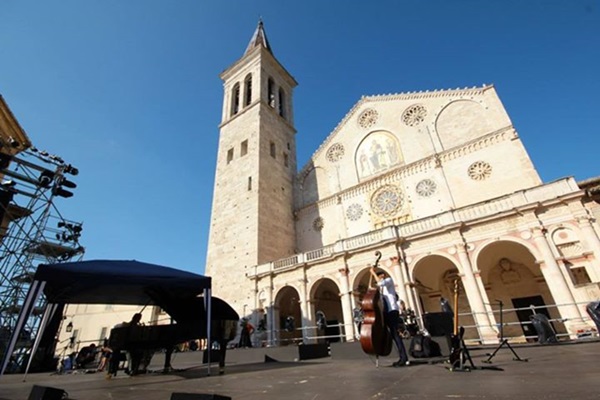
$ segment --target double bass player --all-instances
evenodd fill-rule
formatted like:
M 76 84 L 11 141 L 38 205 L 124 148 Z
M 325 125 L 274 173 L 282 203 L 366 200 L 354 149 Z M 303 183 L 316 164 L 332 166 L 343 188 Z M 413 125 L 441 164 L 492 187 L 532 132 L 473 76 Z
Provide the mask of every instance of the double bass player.
M 370 273 L 375 280 L 383 298 L 383 306 L 384 322 L 398 351 L 399 360 L 393 363 L 393 367 L 400 367 L 409 365 L 408 357 L 402 340 L 399 335 L 398 331 L 400 319 L 398 299 L 393 280 L 390 276 L 386 276 L 386 273 L 382 270 L 377 270 L 375 266 L 370 266 Z

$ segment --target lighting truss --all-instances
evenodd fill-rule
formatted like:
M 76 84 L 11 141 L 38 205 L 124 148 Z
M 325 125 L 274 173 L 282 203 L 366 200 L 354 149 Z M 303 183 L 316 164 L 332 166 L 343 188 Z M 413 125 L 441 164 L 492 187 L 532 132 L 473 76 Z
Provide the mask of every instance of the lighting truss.
M 59 197 L 70 197 L 74 194 L 69 190 L 77 186 L 66 177 L 78 173 L 77 169 L 66 163 L 59 157 L 32 147 L 16 155 L 4 154 L 0 148 L 0 223 L 0 360 L 5 358 L 5 346 L 15 328 L 20 311 L 23 305 L 38 265 L 81 260 L 85 249 L 79 244 L 82 228 L 82 223 L 67 220 L 60 213 L 55 203 Z M 46 301 L 43 294 L 35 306 L 33 312 L 23 328 L 13 357 L 17 365 L 23 363 L 37 333 Z

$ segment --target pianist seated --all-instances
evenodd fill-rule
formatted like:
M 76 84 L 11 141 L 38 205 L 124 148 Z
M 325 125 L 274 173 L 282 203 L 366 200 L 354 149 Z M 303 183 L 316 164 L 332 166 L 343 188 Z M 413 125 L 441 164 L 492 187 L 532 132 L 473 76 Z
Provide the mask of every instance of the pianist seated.
M 114 351 L 108 377 L 116 373 L 119 361 L 118 356 L 121 352 L 128 351 L 130 356 L 130 362 L 127 369 L 134 375 L 145 370 L 153 354 L 162 349 L 165 353 L 163 372 L 172 371 L 171 360 L 173 352 L 178 344 L 195 340 L 208 338 L 206 315 L 203 298 L 193 297 L 193 298 L 167 304 L 169 314 L 177 323 L 140 326 L 141 314 L 136 314 L 129 323 L 122 324 L 112 329 L 110 334 L 109 345 Z M 210 324 L 210 341 L 218 341 L 220 349 L 218 359 L 212 359 L 219 364 L 219 373 L 224 374 L 226 350 L 228 342 L 232 341 L 236 336 L 239 316 L 228 304 L 222 300 L 212 297 L 212 320 Z
M 107 379 L 117 375 L 120 363 L 122 359 L 121 355 L 122 347 L 122 339 L 113 337 L 113 331 L 111 331 L 111 335 L 109 339 L 109 347 L 114 351 L 110 359 L 107 375 Z M 135 375 L 136 374 L 143 355 L 141 352 L 135 349 L 128 349 L 127 354 L 127 369 L 130 374 L 133 370 Z M 114 326 L 113 330 L 119 328 L 130 328 L 141 325 L 142 313 L 135 313 L 129 322 L 123 322 Z M 130 329 L 125 330 L 130 332 Z

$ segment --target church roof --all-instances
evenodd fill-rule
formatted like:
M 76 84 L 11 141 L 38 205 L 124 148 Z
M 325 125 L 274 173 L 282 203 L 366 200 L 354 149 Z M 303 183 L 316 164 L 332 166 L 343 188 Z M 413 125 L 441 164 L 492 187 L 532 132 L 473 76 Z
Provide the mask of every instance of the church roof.
M 424 91 L 419 91 L 363 96 L 350 110 L 323 142 L 304 166 L 299 172 L 297 176 L 302 176 L 310 171 L 314 166 L 313 161 L 319 153 L 325 150 L 338 132 L 346 123 L 360 108 L 364 104 L 370 102 L 397 100 L 420 100 L 429 98 L 444 97 L 450 97 L 458 95 L 470 96 L 474 95 L 478 95 L 494 87 L 493 84 L 484 84 L 479 87 L 477 86 L 452 89 L 444 89 Z
M 249 43 L 244 54 L 245 56 L 257 47 L 262 46 L 272 54 L 273 54 L 265 33 L 263 23 L 260 19 L 258 25 Z

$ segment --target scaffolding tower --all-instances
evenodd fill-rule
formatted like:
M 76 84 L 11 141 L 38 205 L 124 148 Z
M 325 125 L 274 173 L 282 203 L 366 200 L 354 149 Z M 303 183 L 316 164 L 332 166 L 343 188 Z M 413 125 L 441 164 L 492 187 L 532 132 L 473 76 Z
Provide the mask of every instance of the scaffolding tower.
M 56 199 L 71 197 L 76 184 L 68 179 L 68 175 L 78 175 L 78 170 L 58 157 L 32 147 L 15 155 L 7 153 L 0 147 L 0 230 L 0 361 L 10 356 L 12 368 L 15 372 L 22 369 L 37 334 L 46 304 L 46 300 L 42 294 L 21 331 L 14 353 L 7 355 L 5 347 L 14 331 L 22 308 L 38 265 L 80 260 L 84 253 L 84 248 L 79 242 L 82 230 L 82 223 L 65 219 L 56 207 Z

